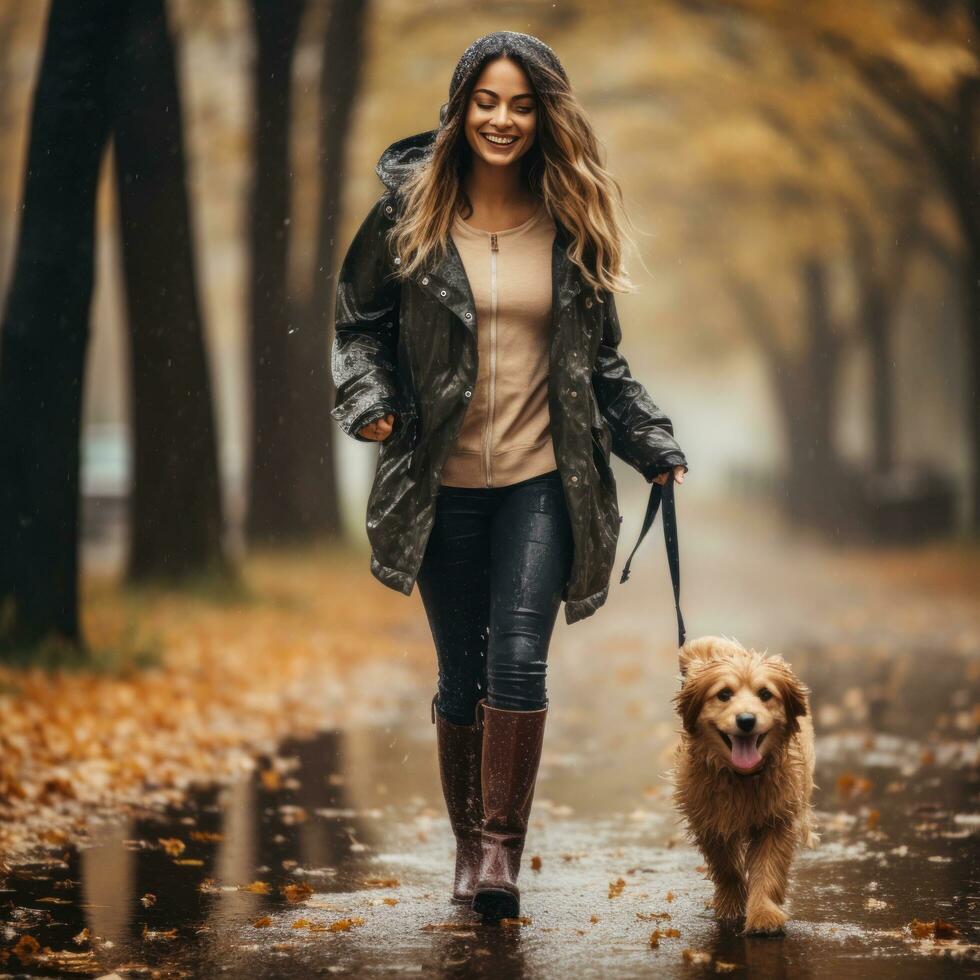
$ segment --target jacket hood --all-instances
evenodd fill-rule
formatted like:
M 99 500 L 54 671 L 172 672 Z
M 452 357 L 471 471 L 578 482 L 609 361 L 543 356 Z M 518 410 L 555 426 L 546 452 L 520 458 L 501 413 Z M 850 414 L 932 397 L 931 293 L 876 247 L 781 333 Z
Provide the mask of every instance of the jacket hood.
M 381 155 L 375 167 L 376 173 L 388 190 L 396 192 L 413 169 L 430 155 L 439 129 L 433 129 L 399 139 L 388 146 Z

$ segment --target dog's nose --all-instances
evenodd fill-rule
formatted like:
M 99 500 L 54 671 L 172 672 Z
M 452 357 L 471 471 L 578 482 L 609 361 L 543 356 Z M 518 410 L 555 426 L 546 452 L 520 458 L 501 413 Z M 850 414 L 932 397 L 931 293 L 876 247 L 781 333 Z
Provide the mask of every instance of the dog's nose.
M 749 713 L 742 713 L 737 716 L 736 721 L 738 728 L 745 733 L 751 732 L 754 727 L 756 719 L 754 714 Z

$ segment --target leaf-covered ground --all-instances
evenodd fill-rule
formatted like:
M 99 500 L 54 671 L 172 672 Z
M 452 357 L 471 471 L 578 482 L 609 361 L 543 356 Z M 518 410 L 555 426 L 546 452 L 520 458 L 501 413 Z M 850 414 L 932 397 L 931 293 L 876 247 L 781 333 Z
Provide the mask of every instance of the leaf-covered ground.
M 0 668 L 0 863 L 14 864 L 39 845 L 65 842 L 83 836 L 89 815 L 151 800 L 177 803 L 191 784 L 229 779 L 252 767 L 255 753 L 272 748 L 285 737 L 348 722 L 355 713 L 380 711 L 391 699 L 384 685 L 351 698 L 351 674 L 377 663 L 396 673 L 409 660 L 428 655 L 430 642 L 414 616 L 414 603 L 389 601 L 378 584 L 362 577 L 365 555 L 330 551 L 299 556 L 278 555 L 247 559 L 243 569 L 244 591 L 233 598 L 183 592 L 143 590 L 136 594 L 122 593 L 111 578 L 87 576 L 83 590 L 83 622 L 97 670 Z
M 549 656 L 550 712 L 522 879 L 522 917 L 492 929 L 449 901 L 453 847 L 441 795 L 429 708 L 435 664 L 420 598 L 400 596 L 369 577 L 365 554 L 265 559 L 247 565 L 248 601 L 157 594 L 122 599 L 107 582 L 87 583 L 86 625 L 98 649 L 156 653 L 159 666 L 127 673 L 125 663 L 96 675 L 4 672 L 3 776 L 8 786 L 2 825 L 10 872 L 0 877 L 0 970 L 46 976 L 279 977 L 404 973 L 453 977 L 759 976 L 942 977 L 974 967 L 980 955 L 980 914 L 973 884 L 980 831 L 980 610 L 975 550 L 951 544 L 877 552 L 833 547 L 786 527 L 769 510 L 733 501 L 715 505 L 692 497 L 680 502 L 683 568 L 682 602 L 689 636 L 722 632 L 786 656 L 811 688 L 817 738 L 819 847 L 798 856 L 791 886 L 792 917 L 783 940 L 749 940 L 714 922 L 702 856 L 684 839 L 664 777 L 678 728 L 669 700 L 677 684 L 672 597 L 661 541 L 651 534 L 630 579 L 594 617 L 569 627 L 559 621 Z M 644 501 L 624 492 L 624 539 L 631 543 Z

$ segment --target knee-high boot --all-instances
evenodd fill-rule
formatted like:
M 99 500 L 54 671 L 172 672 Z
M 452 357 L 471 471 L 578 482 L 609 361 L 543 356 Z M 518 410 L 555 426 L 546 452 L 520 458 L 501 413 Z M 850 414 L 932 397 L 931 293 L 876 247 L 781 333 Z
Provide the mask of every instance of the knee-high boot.
M 477 913 L 490 920 L 518 916 L 520 909 L 520 894 L 517 883 L 541 754 L 547 709 L 532 711 L 516 711 L 493 708 L 483 699 L 478 707 L 478 719 L 482 720 L 483 730 L 482 781 L 484 813 L 481 841 L 481 858 L 473 905 Z
M 472 725 L 457 725 L 442 717 L 436 710 L 436 695 L 432 702 L 432 719 L 436 727 L 439 765 L 443 792 L 451 825 L 457 844 L 452 901 L 469 904 L 472 900 L 481 857 L 481 830 L 484 815 L 481 782 L 482 744 L 482 728 L 477 721 Z

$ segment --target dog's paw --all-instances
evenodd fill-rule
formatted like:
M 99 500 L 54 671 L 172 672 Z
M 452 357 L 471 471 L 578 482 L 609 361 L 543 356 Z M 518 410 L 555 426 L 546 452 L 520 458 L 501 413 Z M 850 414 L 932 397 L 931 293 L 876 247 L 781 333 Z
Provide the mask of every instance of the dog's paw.
M 745 896 L 744 891 L 734 888 L 716 888 L 712 904 L 716 918 L 723 921 L 740 920 L 745 914 Z
M 743 934 L 749 936 L 778 936 L 784 934 L 784 926 L 789 917 L 780 907 L 771 901 L 749 909 L 747 913 Z

